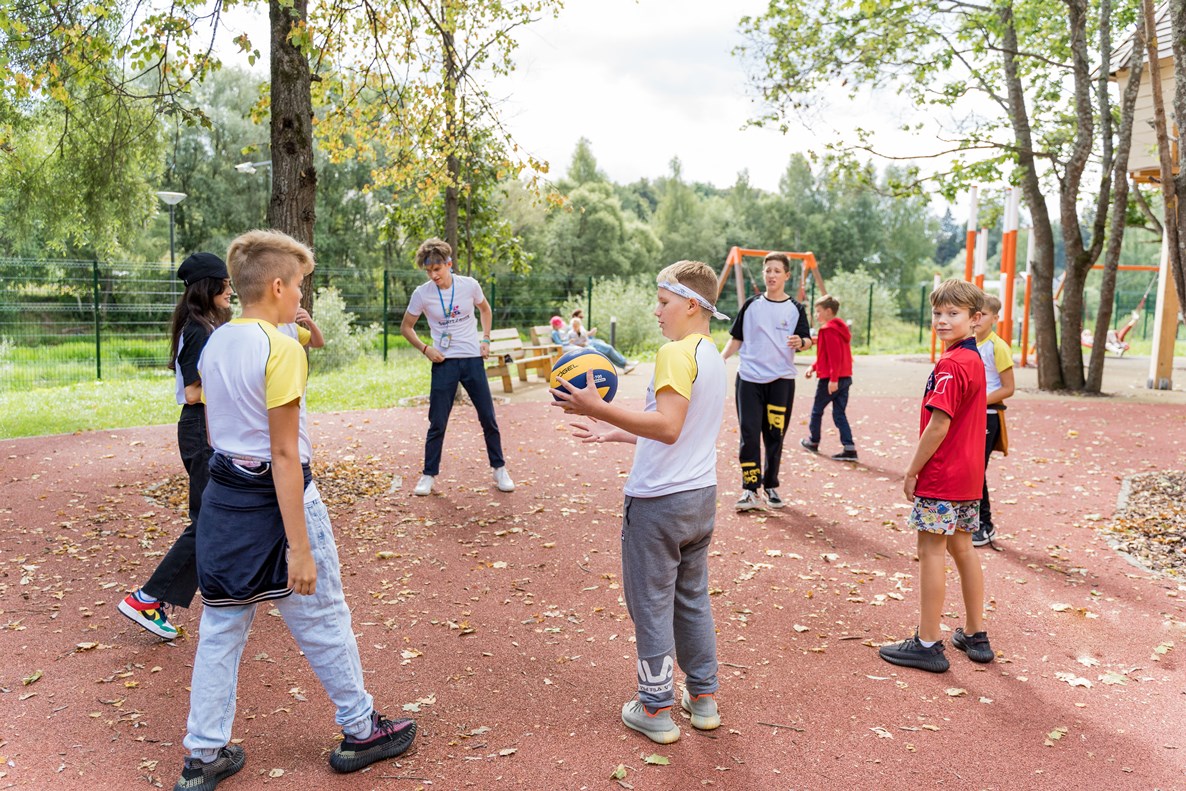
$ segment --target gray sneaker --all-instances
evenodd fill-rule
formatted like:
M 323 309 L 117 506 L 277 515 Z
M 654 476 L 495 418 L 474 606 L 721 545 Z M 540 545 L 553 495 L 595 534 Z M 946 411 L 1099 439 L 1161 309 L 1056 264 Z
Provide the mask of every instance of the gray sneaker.
M 995 658 L 995 653 L 991 647 L 986 631 L 981 631 L 968 636 L 962 627 L 957 627 L 952 637 L 952 645 L 959 650 L 964 652 L 973 661 L 979 663 L 991 663 Z
M 654 742 L 661 744 L 670 744 L 676 742 L 680 737 L 680 729 L 672 720 L 669 708 L 664 708 L 653 714 L 648 712 L 642 702 L 635 698 L 623 705 L 621 719 L 626 726 L 641 733 Z
M 766 501 L 770 508 L 778 509 L 784 507 L 786 503 L 779 495 L 776 489 L 772 488 L 765 488 L 765 493 Z
M 681 707 L 691 715 L 691 725 L 698 730 L 714 730 L 720 726 L 720 718 L 715 700 L 711 692 L 693 697 L 685 688 L 681 700 Z
M 879 650 L 879 654 L 882 659 L 893 664 L 938 673 L 946 672 L 949 668 L 949 663 L 944 654 L 944 648 L 942 640 L 937 641 L 933 646 L 927 647 L 922 645 L 916 632 L 912 637 L 897 643 L 882 646 Z
M 763 503 L 755 490 L 744 489 L 741 498 L 735 503 L 735 509 L 740 512 L 763 508 Z
M 197 758 L 189 757 L 185 759 L 182 775 L 175 784 L 174 791 L 213 791 L 221 780 L 225 779 L 238 772 L 245 765 L 245 752 L 241 746 L 232 744 L 220 749 L 218 756 L 213 762 L 205 763 Z

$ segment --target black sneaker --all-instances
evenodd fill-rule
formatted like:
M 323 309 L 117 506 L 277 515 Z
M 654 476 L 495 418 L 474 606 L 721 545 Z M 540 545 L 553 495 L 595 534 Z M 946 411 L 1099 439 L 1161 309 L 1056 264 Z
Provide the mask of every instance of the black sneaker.
M 814 453 L 818 453 L 819 446 L 817 442 L 812 442 L 807 438 L 803 438 L 800 442 L 801 446 L 810 452 Z
M 916 631 L 912 637 L 902 641 L 880 647 L 879 654 L 882 659 L 896 665 L 914 668 L 935 673 L 941 673 L 949 670 L 949 663 L 944 654 L 944 648 L 942 640 L 938 641 L 931 647 L 926 647 L 921 644 Z
M 855 462 L 858 461 L 858 455 L 856 450 L 844 450 L 841 452 L 830 456 L 831 460 Z
M 367 739 L 357 739 L 348 735 L 334 749 L 329 758 L 330 767 L 341 774 L 357 771 L 378 761 L 399 756 L 410 747 L 415 737 L 417 729 L 414 721 L 410 719 L 388 720 L 377 712 L 372 712 L 372 733 Z
M 979 528 L 973 533 L 972 541 L 973 547 L 980 547 L 992 544 L 996 534 L 996 529 L 994 525 L 987 525 L 981 524 Z
M 785 502 L 779 495 L 776 489 L 770 488 L 765 488 L 765 494 L 767 505 L 771 508 L 781 508 L 785 506 Z
M 220 781 L 238 772 L 245 765 L 245 751 L 238 745 L 229 745 L 220 749 L 218 756 L 213 762 L 205 763 L 200 758 L 186 757 L 181 778 L 174 784 L 174 791 L 213 791 Z
M 991 663 L 995 658 L 995 653 L 991 647 L 986 631 L 981 631 L 967 636 L 962 627 L 957 627 L 951 641 L 953 646 L 957 649 L 965 652 L 969 659 L 978 663 Z

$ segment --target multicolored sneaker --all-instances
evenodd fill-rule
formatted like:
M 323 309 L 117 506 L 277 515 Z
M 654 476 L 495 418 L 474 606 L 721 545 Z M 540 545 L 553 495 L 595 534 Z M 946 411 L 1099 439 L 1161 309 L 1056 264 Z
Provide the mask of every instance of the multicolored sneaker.
M 186 757 L 182 774 L 175 784 L 174 791 L 214 791 L 220 781 L 238 772 L 245 765 L 245 751 L 238 745 L 229 745 L 220 749 L 217 758 L 208 764 L 198 758 Z
M 388 720 L 377 712 L 372 712 L 372 732 L 367 738 L 361 739 L 346 735 L 342 742 L 335 747 L 329 758 L 331 768 L 340 773 L 348 773 L 360 770 L 378 761 L 396 757 L 407 751 L 413 743 L 417 730 L 415 722 L 410 719 Z
M 624 704 L 621 717 L 624 724 L 628 727 L 641 733 L 654 742 L 661 744 L 670 744 L 675 742 L 681 737 L 680 729 L 671 719 L 670 707 L 664 707 L 653 713 L 649 712 L 641 701 L 633 699 Z
M 146 630 L 165 640 L 172 641 L 178 636 L 179 632 L 169 621 L 164 611 L 164 603 L 158 600 L 146 600 L 141 590 L 137 590 L 120 602 L 117 609 L 128 618 Z
M 720 726 L 720 718 L 713 694 L 709 693 L 693 696 L 685 688 L 681 700 L 681 707 L 691 715 L 691 725 L 698 730 L 714 730 Z

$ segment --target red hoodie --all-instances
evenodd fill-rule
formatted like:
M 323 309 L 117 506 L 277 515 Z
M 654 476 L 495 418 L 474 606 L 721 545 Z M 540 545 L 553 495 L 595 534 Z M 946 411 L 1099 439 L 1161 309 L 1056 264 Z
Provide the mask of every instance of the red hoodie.
M 851 332 L 846 322 L 837 316 L 819 329 L 817 340 L 817 359 L 813 366 L 817 376 L 822 379 L 837 380 L 843 377 L 851 377 L 853 364 L 851 346 Z

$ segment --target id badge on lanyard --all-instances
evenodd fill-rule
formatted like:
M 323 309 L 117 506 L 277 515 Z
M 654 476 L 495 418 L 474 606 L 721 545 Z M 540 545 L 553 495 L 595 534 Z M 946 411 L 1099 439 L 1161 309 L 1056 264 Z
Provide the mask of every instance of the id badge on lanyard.
M 440 301 L 443 317 L 443 327 L 447 325 L 452 316 L 456 286 L 456 280 L 452 285 L 449 306 L 446 310 L 443 298 L 438 287 L 438 297 Z M 451 332 L 446 331 L 441 334 L 437 345 L 440 350 L 447 350 L 451 343 Z

